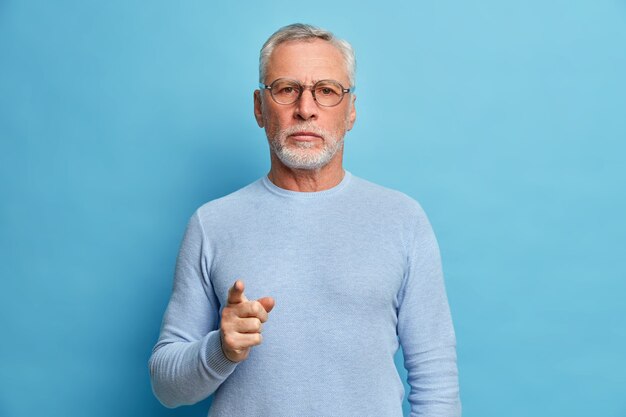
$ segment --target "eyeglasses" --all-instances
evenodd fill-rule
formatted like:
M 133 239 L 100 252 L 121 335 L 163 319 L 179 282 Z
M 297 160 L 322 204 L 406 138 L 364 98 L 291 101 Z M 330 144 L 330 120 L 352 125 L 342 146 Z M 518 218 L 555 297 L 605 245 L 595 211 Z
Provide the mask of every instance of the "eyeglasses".
M 272 98 L 277 104 L 286 105 L 292 104 L 299 100 L 305 90 L 310 90 L 314 99 L 320 106 L 331 107 L 338 105 L 342 100 L 346 93 L 351 93 L 355 91 L 355 87 L 345 88 L 338 82 L 333 80 L 321 80 L 310 86 L 304 85 L 295 80 L 283 78 L 278 78 L 269 85 L 260 83 L 258 88 L 269 90 Z

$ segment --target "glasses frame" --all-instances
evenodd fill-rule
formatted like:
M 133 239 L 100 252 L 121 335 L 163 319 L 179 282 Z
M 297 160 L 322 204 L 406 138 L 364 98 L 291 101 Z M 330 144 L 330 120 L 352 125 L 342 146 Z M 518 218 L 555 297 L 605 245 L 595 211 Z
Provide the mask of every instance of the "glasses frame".
M 352 93 L 355 91 L 356 87 L 345 88 L 342 84 L 335 80 L 329 79 L 320 80 L 311 85 L 305 85 L 296 80 L 288 78 L 278 78 L 268 85 L 263 83 L 259 83 L 259 88 L 262 90 L 268 90 L 274 102 L 280 105 L 290 105 L 298 102 L 305 90 L 310 90 L 314 100 L 319 106 L 326 107 L 334 107 L 340 104 L 346 94 Z M 333 82 L 341 87 L 342 94 L 338 102 L 332 105 L 324 105 L 318 101 L 315 95 L 315 86 L 325 82 Z M 287 103 L 281 103 L 274 97 L 273 88 L 274 84 L 280 81 L 289 81 L 299 86 L 299 93 L 297 97 L 293 102 Z

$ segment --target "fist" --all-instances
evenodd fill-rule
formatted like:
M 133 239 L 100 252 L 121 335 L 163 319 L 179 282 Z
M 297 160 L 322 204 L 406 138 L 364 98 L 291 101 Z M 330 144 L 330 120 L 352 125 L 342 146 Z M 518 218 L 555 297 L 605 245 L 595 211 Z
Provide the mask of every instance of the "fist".
M 268 314 L 274 306 L 275 303 L 272 297 L 265 297 L 257 300 L 249 301 L 244 294 L 244 284 L 241 280 L 237 280 L 229 290 L 227 303 L 222 312 L 220 329 L 222 349 L 226 357 L 233 362 L 239 362 L 247 358 L 251 347 L 258 345 L 262 343 L 262 327 L 268 318 Z

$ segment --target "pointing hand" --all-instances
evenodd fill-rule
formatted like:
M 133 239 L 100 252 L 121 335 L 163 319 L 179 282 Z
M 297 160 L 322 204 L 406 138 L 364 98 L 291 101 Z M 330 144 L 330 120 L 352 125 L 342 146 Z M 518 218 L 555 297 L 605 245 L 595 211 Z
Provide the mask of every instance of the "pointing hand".
M 222 312 L 220 331 L 222 344 L 222 349 L 226 357 L 233 362 L 239 362 L 247 358 L 251 347 L 258 345 L 262 342 L 262 324 L 267 321 L 269 313 L 275 305 L 274 299 L 270 297 L 264 297 L 254 301 L 249 301 L 244 294 L 244 284 L 241 280 L 237 280 L 229 290 L 227 303 Z

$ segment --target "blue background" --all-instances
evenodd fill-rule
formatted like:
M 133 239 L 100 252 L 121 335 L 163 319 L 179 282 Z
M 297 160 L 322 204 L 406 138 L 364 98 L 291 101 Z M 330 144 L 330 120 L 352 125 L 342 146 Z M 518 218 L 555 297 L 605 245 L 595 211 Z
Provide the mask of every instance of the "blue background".
M 205 416 L 208 402 L 175 410 L 162 408 L 150 391 L 147 362 L 169 294 L 176 253 L 188 218 L 200 204 L 233 191 L 264 175 L 269 167 L 265 137 L 253 119 L 252 92 L 256 85 L 258 50 L 265 39 L 281 25 L 303 20 L 330 29 L 353 43 L 358 56 L 357 124 L 346 140 L 346 168 L 355 174 L 418 198 L 429 215 L 441 245 L 447 287 L 457 334 L 462 401 L 465 417 L 570 416 L 626 416 L 626 266 L 626 180 L 626 4 L 623 0 L 346 2 L 323 1 L 307 4 L 289 2 L 39 1 L 0 0 L 0 339 L 0 416 Z

